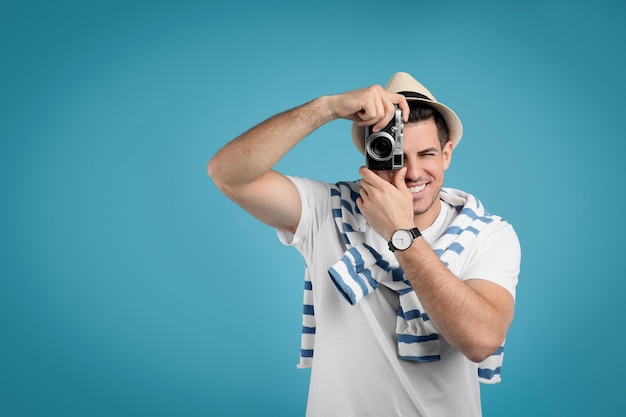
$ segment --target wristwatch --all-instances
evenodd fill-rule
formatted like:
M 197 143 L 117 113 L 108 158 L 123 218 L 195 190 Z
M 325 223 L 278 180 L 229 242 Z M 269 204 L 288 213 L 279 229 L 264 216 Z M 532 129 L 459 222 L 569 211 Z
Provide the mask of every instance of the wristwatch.
M 411 229 L 399 229 L 394 232 L 391 238 L 388 243 L 389 249 L 393 252 L 397 250 L 403 251 L 407 249 L 411 246 L 413 241 L 421 235 L 420 231 L 416 227 Z

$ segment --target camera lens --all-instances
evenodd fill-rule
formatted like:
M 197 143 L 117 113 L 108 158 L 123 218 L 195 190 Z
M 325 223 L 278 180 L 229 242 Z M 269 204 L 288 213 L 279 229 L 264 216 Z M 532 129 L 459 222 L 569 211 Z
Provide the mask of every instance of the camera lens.
M 393 153 L 393 149 L 394 143 L 393 139 L 387 134 L 383 132 L 379 132 L 378 134 L 374 134 L 369 137 L 366 143 L 366 149 L 368 154 L 371 158 L 375 160 L 382 161 L 390 159 Z
M 377 157 L 383 159 L 388 157 L 392 150 L 392 147 L 389 141 L 385 138 L 377 138 L 372 142 L 371 149 L 373 154 Z

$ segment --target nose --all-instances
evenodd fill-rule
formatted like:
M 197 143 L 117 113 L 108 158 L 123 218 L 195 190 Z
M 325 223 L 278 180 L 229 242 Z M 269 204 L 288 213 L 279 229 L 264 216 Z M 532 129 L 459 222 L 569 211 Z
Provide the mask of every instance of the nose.
M 406 181 L 417 181 L 420 177 L 422 171 L 417 160 L 414 158 L 408 157 L 405 154 L 404 161 L 404 165 L 407 169 L 405 177 Z

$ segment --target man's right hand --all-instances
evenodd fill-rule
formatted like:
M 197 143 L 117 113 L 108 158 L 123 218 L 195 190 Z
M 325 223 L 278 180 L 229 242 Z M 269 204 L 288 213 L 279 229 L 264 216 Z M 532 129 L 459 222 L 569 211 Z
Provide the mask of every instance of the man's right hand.
M 379 85 L 373 85 L 373 86 L 357 90 L 350 91 L 342 94 L 329 96 L 331 111 L 337 118 L 342 118 L 354 121 L 360 126 L 372 126 L 372 129 L 375 133 L 385 127 L 394 116 L 396 105 L 401 109 L 404 121 L 407 122 L 409 114 L 409 106 L 404 95 L 396 93 L 391 93 L 385 90 Z

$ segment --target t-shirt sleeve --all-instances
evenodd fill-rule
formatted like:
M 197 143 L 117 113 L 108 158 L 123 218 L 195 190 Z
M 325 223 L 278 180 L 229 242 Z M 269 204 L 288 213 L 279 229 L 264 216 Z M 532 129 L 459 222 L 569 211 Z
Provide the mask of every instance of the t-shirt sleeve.
M 287 176 L 295 185 L 300 195 L 302 209 L 300 219 L 295 233 L 291 233 L 283 230 L 277 230 L 277 234 L 279 239 L 283 244 L 296 247 L 302 253 L 306 252 L 305 247 L 311 244 L 312 237 L 316 235 L 321 223 L 327 218 L 330 212 L 330 185 L 326 183 L 305 178 L 299 177 Z
M 515 299 L 516 288 L 520 271 L 521 251 L 519 240 L 517 234 L 509 223 L 502 221 L 485 227 L 479 234 L 471 261 L 462 274 L 461 279 L 465 280 L 474 278 L 487 280 L 502 286 L 510 292 Z

